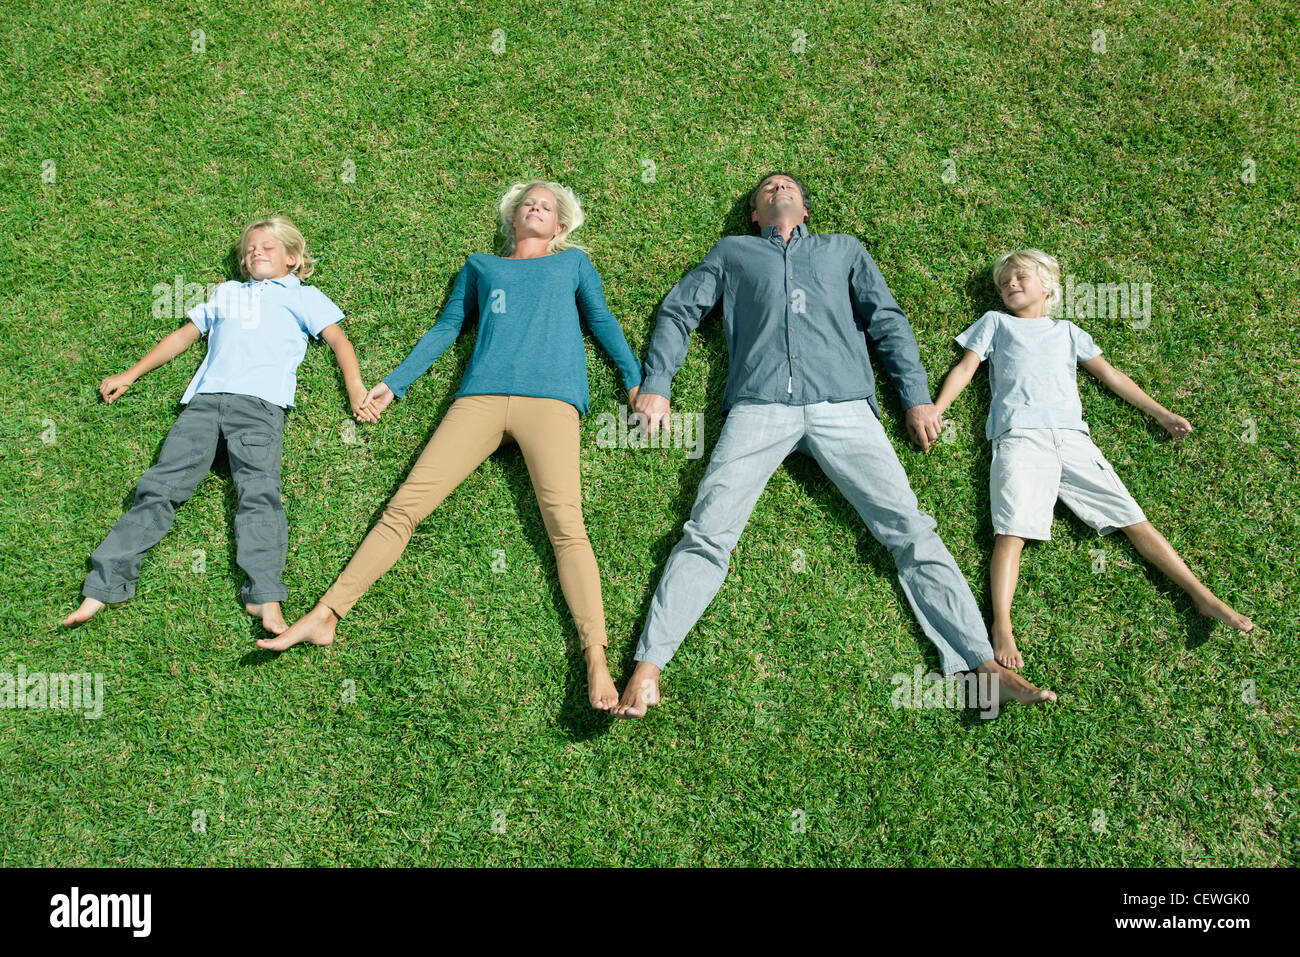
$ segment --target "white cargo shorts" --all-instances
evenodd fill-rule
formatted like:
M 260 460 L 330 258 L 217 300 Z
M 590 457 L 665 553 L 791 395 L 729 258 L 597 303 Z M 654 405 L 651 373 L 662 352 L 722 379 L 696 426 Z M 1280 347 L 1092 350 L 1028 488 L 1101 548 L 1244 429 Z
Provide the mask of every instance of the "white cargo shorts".
M 1058 498 L 1073 512 L 1102 536 L 1147 519 L 1112 467 L 1086 433 L 1071 429 L 1013 429 L 1007 430 L 994 440 L 990 480 L 991 513 L 995 534 L 1050 541 L 1054 505 Z

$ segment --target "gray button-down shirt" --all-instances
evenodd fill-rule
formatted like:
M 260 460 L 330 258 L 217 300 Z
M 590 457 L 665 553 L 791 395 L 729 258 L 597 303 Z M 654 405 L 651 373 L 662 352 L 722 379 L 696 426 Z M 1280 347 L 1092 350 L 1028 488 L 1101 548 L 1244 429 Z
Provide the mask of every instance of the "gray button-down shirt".
M 685 359 L 690 333 L 721 298 L 723 304 L 722 318 L 730 360 L 723 412 L 742 398 L 796 405 L 867 398 L 879 418 L 867 338 L 896 386 L 904 408 L 933 402 L 912 329 L 893 297 L 872 257 L 855 237 L 841 234 L 812 234 L 800 223 L 786 243 L 775 226 L 764 227 L 761 236 L 730 236 L 717 241 L 700 265 L 677 283 L 662 303 L 644 369 L 641 391 L 670 398 L 670 381 Z

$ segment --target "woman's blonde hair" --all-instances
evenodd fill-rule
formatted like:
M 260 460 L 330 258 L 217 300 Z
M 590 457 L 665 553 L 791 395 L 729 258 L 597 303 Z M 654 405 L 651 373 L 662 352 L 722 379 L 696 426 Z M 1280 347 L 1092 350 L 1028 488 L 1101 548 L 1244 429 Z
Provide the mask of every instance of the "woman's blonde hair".
M 1063 294 L 1060 279 L 1060 265 L 1055 257 L 1034 247 L 1004 253 L 995 260 L 992 269 L 992 276 L 995 286 L 999 288 L 1002 276 L 1009 269 L 1015 267 L 1025 267 L 1033 270 L 1049 293 L 1049 309 L 1055 310 L 1061 302 Z
M 554 195 L 556 202 L 557 221 L 564 229 L 546 245 L 548 254 L 556 253 L 568 248 L 586 249 L 571 241 L 570 237 L 586 220 L 579 199 L 572 190 L 558 183 L 540 180 L 514 183 L 505 193 L 498 204 L 498 229 L 500 236 L 500 246 L 504 255 L 509 256 L 515 251 L 516 241 L 514 227 L 515 215 L 531 190 L 537 187 L 544 187 Z
M 291 271 L 301 279 L 307 279 L 313 273 L 315 260 L 307 251 L 305 238 L 289 219 L 281 216 L 274 216 L 253 222 L 242 231 L 238 246 L 239 262 L 241 274 L 246 277 L 250 276 L 247 265 L 247 248 L 249 236 L 258 229 L 264 229 L 282 243 L 287 253 L 295 257 L 297 263 Z

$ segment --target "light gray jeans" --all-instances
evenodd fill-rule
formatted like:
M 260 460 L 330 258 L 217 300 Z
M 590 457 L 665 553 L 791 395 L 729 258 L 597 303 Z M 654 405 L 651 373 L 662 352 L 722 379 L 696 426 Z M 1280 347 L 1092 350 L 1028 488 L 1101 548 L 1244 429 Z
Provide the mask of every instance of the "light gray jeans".
M 887 548 L 897 567 L 900 584 L 926 637 L 937 647 L 944 675 L 969 670 L 994 658 L 987 630 L 967 582 L 936 532 L 936 521 L 920 510 L 905 473 L 882 426 L 865 399 L 797 406 L 743 399 L 732 408 L 715 447 L 682 537 L 671 553 L 653 597 L 635 658 L 663 668 L 713 599 L 727 575 L 730 556 L 757 501 L 774 471 L 793 450 L 811 455 L 858 512 L 874 537 Z

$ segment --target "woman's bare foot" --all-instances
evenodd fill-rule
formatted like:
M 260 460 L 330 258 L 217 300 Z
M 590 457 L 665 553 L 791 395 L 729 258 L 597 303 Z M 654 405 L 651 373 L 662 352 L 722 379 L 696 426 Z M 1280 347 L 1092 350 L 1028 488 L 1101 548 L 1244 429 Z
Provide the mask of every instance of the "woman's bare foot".
M 250 615 L 261 618 L 263 627 L 272 634 L 279 635 L 286 631 L 288 627 L 283 618 L 279 602 L 265 602 L 260 604 L 246 603 L 245 608 Z
M 86 622 L 107 605 L 103 602 L 86 596 L 77 609 L 62 620 L 62 626 L 68 627 Z
M 1221 600 L 1216 597 L 1211 596 L 1211 598 L 1195 604 L 1200 614 L 1217 619 L 1243 632 L 1249 632 L 1253 627 L 1253 622 L 1247 617 L 1237 612 Z
M 330 608 L 318 603 L 311 611 L 274 638 L 260 639 L 256 642 L 257 647 L 268 650 L 282 651 L 303 641 L 322 646 L 329 645 L 334 641 L 336 628 L 339 618 Z
M 991 639 L 995 660 L 1006 668 L 1017 669 L 1023 667 L 1024 662 L 1013 637 L 1013 631 L 1009 622 L 1003 626 L 995 622 L 991 631 Z
M 1032 704 L 1057 701 L 1057 695 L 1049 689 L 1039 689 L 1012 671 L 993 660 L 982 664 L 977 668 L 977 672 L 989 673 L 996 676 L 999 704 L 1012 701 L 1024 704 Z
M 587 648 L 583 654 L 586 660 L 589 701 L 593 708 L 609 711 L 618 703 L 618 694 L 608 669 L 603 646 L 594 645 Z
M 661 669 L 650 663 L 642 661 L 637 664 L 618 703 L 611 709 L 611 713 L 619 717 L 631 718 L 645 716 L 649 707 L 660 703 L 658 679 Z

